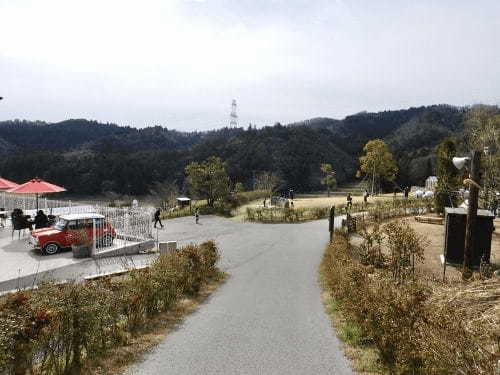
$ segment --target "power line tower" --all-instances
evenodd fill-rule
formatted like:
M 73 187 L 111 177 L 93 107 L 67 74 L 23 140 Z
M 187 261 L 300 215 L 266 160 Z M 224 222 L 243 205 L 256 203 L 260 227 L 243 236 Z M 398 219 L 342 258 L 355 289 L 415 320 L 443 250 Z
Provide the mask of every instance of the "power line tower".
M 233 98 L 231 107 L 230 120 L 229 127 L 232 128 L 236 128 L 238 125 L 237 106 L 236 100 L 234 99 Z

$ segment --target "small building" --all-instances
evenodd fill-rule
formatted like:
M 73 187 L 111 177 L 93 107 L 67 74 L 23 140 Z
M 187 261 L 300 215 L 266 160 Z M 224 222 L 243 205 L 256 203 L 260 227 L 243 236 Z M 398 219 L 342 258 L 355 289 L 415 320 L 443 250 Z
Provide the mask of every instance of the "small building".
M 436 176 L 430 176 L 426 179 L 425 184 L 425 190 L 428 191 L 435 191 L 436 187 L 437 187 L 438 179 Z
M 191 206 L 191 199 L 187 197 L 179 197 L 175 200 L 177 200 L 177 205 L 180 209 L 181 208 L 188 206 Z

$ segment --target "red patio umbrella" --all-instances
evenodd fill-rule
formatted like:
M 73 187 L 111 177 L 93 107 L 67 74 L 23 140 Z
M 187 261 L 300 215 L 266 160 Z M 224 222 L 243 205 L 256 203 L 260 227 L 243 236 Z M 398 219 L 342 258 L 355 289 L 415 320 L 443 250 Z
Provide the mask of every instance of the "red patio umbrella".
M 18 184 L 8 180 L 0 177 L 0 190 L 6 190 L 14 188 L 19 186 Z
M 52 184 L 38 178 L 35 178 L 27 182 L 11 189 L 6 191 L 10 193 L 23 194 L 36 194 L 36 208 L 38 211 L 38 194 L 56 193 L 66 191 L 66 189 L 62 187 Z

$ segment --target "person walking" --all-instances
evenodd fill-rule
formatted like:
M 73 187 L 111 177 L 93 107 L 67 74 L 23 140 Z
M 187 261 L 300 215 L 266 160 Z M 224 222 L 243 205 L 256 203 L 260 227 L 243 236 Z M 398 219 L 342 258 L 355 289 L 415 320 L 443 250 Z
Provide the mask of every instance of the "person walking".
M 347 198 L 347 203 L 346 208 L 347 208 L 351 209 L 352 207 L 352 197 L 350 193 L 348 193 Z
M 0 226 L 3 228 L 5 228 L 6 225 L 7 213 L 5 210 L 5 208 L 0 208 Z
M 198 224 L 199 222 L 199 210 L 200 209 L 196 208 L 195 213 L 195 223 Z
M 408 199 L 409 194 L 410 190 L 411 189 L 407 186 L 404 190 L 404 198 L 407 199 Z
M 363 196 L 364 204 L 366 207 L 368 200 L 369 194 L 367 190 L 365 190 L 365 192 Z
M 159 223 L 162 229 L 163 227 L 163 225 L 160 218 L 161 210 L 161 208 L 159 208 L 155 211 L 154 218 L 154 228 L 158 228 L 155 226 Z

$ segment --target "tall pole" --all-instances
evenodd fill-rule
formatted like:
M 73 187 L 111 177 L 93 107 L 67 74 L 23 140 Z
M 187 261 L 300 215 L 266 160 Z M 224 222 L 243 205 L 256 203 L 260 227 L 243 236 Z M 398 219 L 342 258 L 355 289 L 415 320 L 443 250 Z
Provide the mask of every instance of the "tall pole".
M 463 271 L 462 276 L 465 280 L 472 276 L 471 265 L 472 257 L 475 241 L 474 231 L 476 226 L 477 217 L 478 201 L 479 189 L 475 184 L 471 183 L 469 186 L 469 200 L 467 216 L 465 239 Z M 470 177 L 475 183 L 479 184 L 481 155 L 479 151 L 473 151 L 472 155 Z

